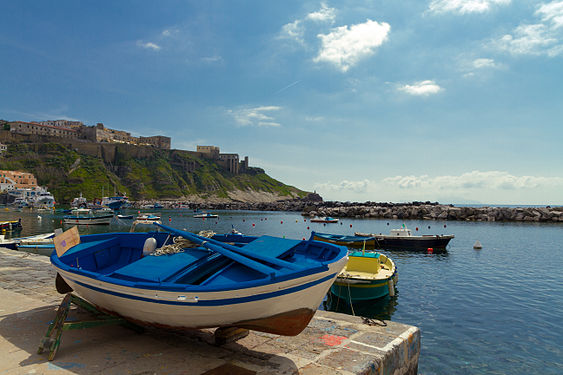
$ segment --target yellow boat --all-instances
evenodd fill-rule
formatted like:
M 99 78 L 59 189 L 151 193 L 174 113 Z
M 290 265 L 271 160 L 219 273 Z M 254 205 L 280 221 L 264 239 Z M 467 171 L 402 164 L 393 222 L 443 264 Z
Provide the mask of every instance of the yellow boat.
M 344 300 L 350 302 L 361 300 L 368 300 L 380 298 L 389 295 L 393 296 L 395 293 L 395 286 L 398 280 L 398 276 L 395 264 L 390 258 L 378 252 L 374 252 L 356 251 L 349 254 L 349 259 L 347 264 L 343 270 L 339 273 L 336 280 L 331 288 L 331 293 Z

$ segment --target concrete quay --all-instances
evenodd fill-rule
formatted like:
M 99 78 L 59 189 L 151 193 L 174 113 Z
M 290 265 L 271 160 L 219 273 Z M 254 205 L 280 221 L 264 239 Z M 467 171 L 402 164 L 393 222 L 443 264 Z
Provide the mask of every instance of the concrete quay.
M 63 297 L 54 288 L 55 273 L 47 257 L 0 248 L 0 352 L 4 353 L 0 361 L 0 374 L 134 374 L 138 375 L 159 374 L 235 374 L 239 375 L 262 374 L 339 374 L 343 375 L 360 374 L 412 375 L 417 373 L 421 336 L 418 328 L 394 322 L 365 321 L 361 318 L 332 312 L 318 311 L 308 327 L 298 336 L 287 337 L 251 331 L 249 335 L 237 341 L 218 346 L 214 344 L 213 329 L 176 332 L 148 329 L 142 334 L 120 326 L 107 326 L 63 332 L 60 347 L 53 361 L 49 362 L 45 353 L 37 355 L 37 349 Z M 86 320 L 91 314 L 73 307 L 68 320 Z

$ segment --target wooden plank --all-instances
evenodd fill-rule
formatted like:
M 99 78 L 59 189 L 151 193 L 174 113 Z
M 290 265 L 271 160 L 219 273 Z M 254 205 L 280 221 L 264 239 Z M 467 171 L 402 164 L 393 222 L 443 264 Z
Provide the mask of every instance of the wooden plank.
M 69 249 L 76 245 L 80 244 L 80 238 L 77 226 L 75 226 L 59 235 L 54 237 L 53 241 L 58 257 L 60 257 Z

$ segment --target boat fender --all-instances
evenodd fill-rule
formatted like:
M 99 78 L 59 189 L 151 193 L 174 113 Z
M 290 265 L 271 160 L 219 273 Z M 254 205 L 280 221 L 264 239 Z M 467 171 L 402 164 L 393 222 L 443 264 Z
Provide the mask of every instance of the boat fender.
M 395 291 L 393 279 L 389 279 L 388 285 L 389 289 L 389 296 L 391 297 L 395 296 Z
M 157 242 L 155 238 L 153 237 L 151 237 L 146 239 L 144 244 L 143 246 L 143 250 L 142 255 L 145 256 L 146 256 L 152 253 L 156 250 L 157 244 Z

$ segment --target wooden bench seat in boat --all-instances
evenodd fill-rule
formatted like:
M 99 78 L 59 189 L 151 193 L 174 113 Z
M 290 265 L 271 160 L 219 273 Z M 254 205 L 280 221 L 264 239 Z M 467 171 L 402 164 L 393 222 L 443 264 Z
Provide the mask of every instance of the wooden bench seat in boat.
M 187 268 L 196 263 L 201 259 L 208 257 L 210 253 L 205 250 L 192 249 L 187 251 L 173 254 L 156 256 L 146 256 L 134 262 L 120 268 L 115 271 L 111 276 L 121 278 L 127 280 L 138 280 L 152 282 L 162 282 L 166 281 Z

